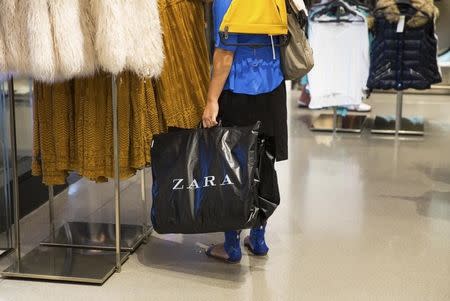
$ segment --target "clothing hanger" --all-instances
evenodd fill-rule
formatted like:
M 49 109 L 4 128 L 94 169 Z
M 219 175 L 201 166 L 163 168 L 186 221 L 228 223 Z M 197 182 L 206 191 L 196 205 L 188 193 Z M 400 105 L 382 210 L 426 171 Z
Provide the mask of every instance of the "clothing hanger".
M 329 21 L 331 22 L 339 20 L 339 21 L 346 22 L 355 21 L 357 20 L 349 20 L 343 19 L 340 17 L 351 15 L 360 17 L 357 21 L 364 21 L 365 19 L 361 16 L 360 16 L 356 10 L 347 3 L 347 1 L 339 0 L 334 0 L 324 5 L 324 7 L 314 13 L 314 16 L 312 16 L 312 20 L 316 21 L 318 19 L 317 18 L 329 13 L 334 13 L 337 18 L 336 20 L 326 20 L 324 21 Z
M 371 9 L 357 0 L 341 0 L 340 1 L 345 2 L 350 5 L 354 6 L 359 9 L 366 11 L 368 14 L 371 10 Z M 313 7 L 315 8 L 324 7 L 332 3 L 333 2 L 339 1 L 340 0 L 333 0 L 329 2 L 320 4 L 315 4 Z
M 316 12 L 311 18 L 312 22 L 313 21 L 324 23 L 338 23 L 345 22 L 349 23 L 356 22 L 365 22 L 365 18 L 353 10 L 345 1 L 341 0 L 336 0 L 326 4 L 323 8 Z M 320 20 L 319 18 L 329 13 L 334 13 L 336 19 Z M 350 15 L 357 16 L 353 20 L 341 18 Z

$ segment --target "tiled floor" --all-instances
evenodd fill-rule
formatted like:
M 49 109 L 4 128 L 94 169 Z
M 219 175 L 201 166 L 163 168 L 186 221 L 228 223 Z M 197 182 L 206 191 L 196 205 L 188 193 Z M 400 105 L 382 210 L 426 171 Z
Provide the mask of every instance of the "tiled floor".
M 240 265 L 226 265 L 206 258 L 202 251 L 203 246 L 221 241 L 222 235 L 155 235 L 126 262 L 121 273 L 113 275 L 103 286 L 87 286 L 47 282 L 11 280 L 0 280 L 0 301 L 33 300 L 280 300 L 450 300 L 450 96 L 405 95 L 405 116 L 420 115 L 426 118 L 426 137 L 395 140 L 391 137 L 375 136 L 366 131 L 362 135 L 314 133 L 309 131 L 308 125 L 318 113 L 292 107 L 290 114 L 290 160 L 278 165 L 283 204 L 271 220 L 268 230 L 268 239 L 271 249 L 268 258 L 256 258 L 246 253 Z M 80 181 L 56 199 L 57 224 L 70 220 L 111 221 L 113 217 L 111 184 L 95 184 Z M 24 253 L 48 235 L 47 205 L 22 220 Z M 133 179 L 122 186 L 124 222 L 139 223 L 142 210 L 139 202 L 140 188 L 138 179 Z M 392 113 L 395 108 L 395 94 L 375 94 L 370 102 L 375 107 L 372 115 Z M 9 260 L 1 260 L 0 267 L 6 267 Z

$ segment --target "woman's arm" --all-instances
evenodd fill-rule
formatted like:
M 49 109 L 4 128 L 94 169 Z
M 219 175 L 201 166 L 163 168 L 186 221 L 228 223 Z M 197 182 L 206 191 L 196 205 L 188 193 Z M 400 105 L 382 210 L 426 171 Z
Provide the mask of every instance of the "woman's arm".
M 213 61 L 213 65 L 212 78 L 210 82 L 208 91 L 206 108 L 205 108 L 202 119 L 203 125 L 206 129 L 217 125 L 217 119 L 219 108 L 218 101 L 230 72 L 234 57 L 234 52 L 225 50 L 220 48 L 216 48 L 214 52 Z

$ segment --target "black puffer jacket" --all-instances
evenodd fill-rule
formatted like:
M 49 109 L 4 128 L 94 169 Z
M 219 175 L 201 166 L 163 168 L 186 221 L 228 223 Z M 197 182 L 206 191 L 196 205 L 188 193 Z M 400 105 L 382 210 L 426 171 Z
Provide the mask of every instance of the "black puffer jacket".
M 372 44 L 370 73 L 367 86 L 370 90 L 375 89 L 391 89 L 402 90 L 410 88 L 417 89 L 429 89 L 431 84 L 439 83 L 442 80 L 437 63 L 437 41 L 434 31 L 434 22 L 432 16 L 424 25 L 413 28 L 406 26 L 403 33 L 397 33 L 397 23 L 393 23 L 387 20 L 386 16 L 381 12 L 375 14 L 375 22 L 374 27 L 375 39 Z M 417 11 L 412 7 L 407 6 L 401 8 L 401 13 L 407 16 L 406 23 Z

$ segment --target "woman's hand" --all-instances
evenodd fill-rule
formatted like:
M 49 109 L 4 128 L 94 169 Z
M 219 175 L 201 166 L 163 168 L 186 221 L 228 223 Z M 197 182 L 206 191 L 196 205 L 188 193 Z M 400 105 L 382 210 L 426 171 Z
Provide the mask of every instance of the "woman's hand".
M 202 119 L 203 127 L 208 128 L 214 127 L 218 124 L 217 119 L 218 114 L 219 110 L 219 106 L 217 101 L 208 101 L 204 111 Z

